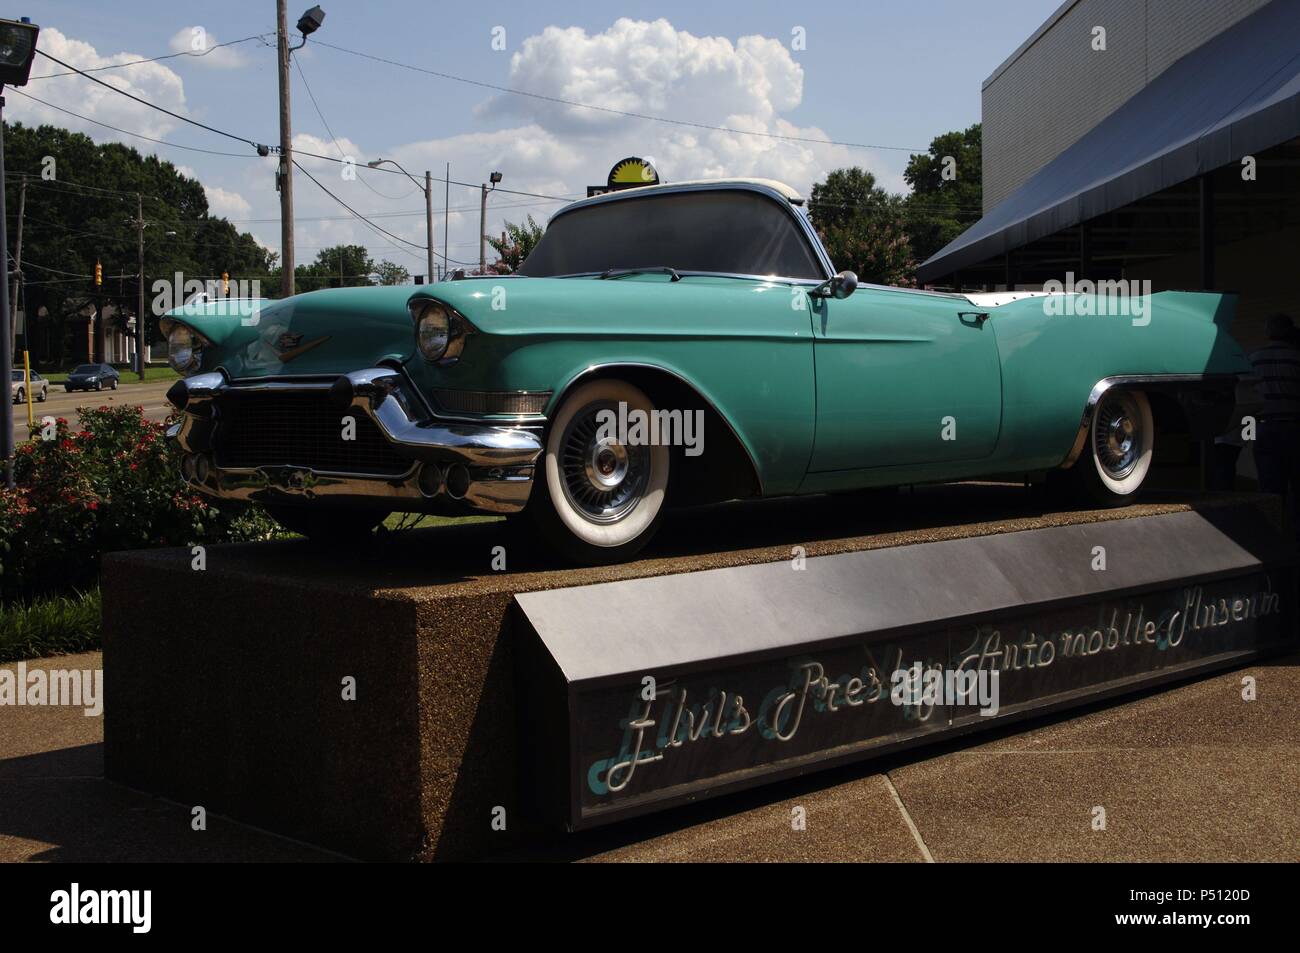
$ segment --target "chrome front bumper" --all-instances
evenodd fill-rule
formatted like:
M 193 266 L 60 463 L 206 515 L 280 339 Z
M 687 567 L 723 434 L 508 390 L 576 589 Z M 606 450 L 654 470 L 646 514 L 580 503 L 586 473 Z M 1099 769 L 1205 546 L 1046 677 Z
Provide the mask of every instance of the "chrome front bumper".
M 522 509 L 529 499 L 536 462 L 542 451 L 540 425 L 535 419 L 523 424 L 445 420 L 434 416 L 399 369 L 380 367 L 351 372 L 337 378 L 280 379 L 234 382 L 218 371 L 180 380 L 166 393 L 170 403 L 184 414 L 166 433 L 184 449 L 183 474 L 191 487 L 219 498 L 285 503 L 335 503 L 386 506 L 398 511 L 514 513 Z M 221 429 L 221 396 L 233 393 L 250 396 L 269 393 L 315 393 L 331 402 L 341 417 L 362 413 L 372 420 L 395 454 L 411 464 L 402 474 L 384 475 L 317 470 L 307 465 L 284 464 L 234 468 L 218 466 L 216 453 Z

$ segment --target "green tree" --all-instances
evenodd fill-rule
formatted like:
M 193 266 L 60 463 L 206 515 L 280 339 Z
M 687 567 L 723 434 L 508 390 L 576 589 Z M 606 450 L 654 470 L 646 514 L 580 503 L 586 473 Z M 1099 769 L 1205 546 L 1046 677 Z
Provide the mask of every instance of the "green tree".
M 217 279 L 223 271 L 235 278 L 263 280 L 264 286 L 276 257 L 224 219 L 210 214 L 202 184 L 182 174 L 172 163 L 117 143 L 97 144 L 86 135 L 47 125 L 35 127 L 6 123 L 6 202 L 11 216 L 10 241 L 15 244 L 18 197 L 24 178 L 27 182 L 23 237 L 23 280 L 18 303 L 29 317 L 25 342 L 43 369 L 85 359 L 85 337 L 73 341 L 73 330 L 96 300 L 134 314 L 138 301 L 137 192 L 143 197 L 146 301 L 153 300 L 152 282 L 182 273 L 185 279 Z M 149 313 L 146 322 L 146 340 L 158 341 L 157 317 Z M 102 265 L 104 284 L 96 290 L 91 279 L 97 262 Z
M 809 216 L 836 268 L 852 270 L 865 282 L 905 286 L 914 284 L 915 261 L 906 226 L 905 200 L 878 186 L 872 173 L 857 167 L 832 171 L 823 182 L 814 184 L 809 204 Z
M 498 261 L 489 266 L 489 272 L 508 274 L 515 272 L 540 241 L 545 229 L 529 214 L 524 223 L 505 222 L 505 236 L 486 239 L 498 256 Z
M 406 283 L 411 277 L 409 270 L 404 266 L 385 260 L 375 266 L 375 271 L 380 277 L 380 285 L 398 285 Z
M 964 130 L 945 133 L 934 138 L 927 153 L 912 155 L 903 176 L 913 190 L 907 199 L 907 227 L 916 258 L 923 262 L 949 243 L 982 216 L 982 127 L 977 123 Z
M 371 284 L 369 275 L 376 272 L 376 266 L 364 245 L 344 244 L 321 249 L 315 261 L 309 264 L 299 265 L 295 268 L 295 290 L 299 293 L 333 287 L 351 287 Z

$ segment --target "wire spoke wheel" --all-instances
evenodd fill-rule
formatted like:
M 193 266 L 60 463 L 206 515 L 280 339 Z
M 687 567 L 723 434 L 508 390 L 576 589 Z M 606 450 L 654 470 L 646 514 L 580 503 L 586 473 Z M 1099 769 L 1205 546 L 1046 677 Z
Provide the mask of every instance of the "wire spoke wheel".
M 1105 507 L 1123 505 L 1135 500 L 1151 467 L 1156 436 L 1155 421 L 1148 395 L 1141 390 L 1127 390 L 1116 387 L 1104 392 L 1092 410 L 1087 437 L 1081 458 L 1060 475 L 1059 483 L 1069 488 L 1086 503 Z
M 570 422 L 562 438 L 560 465 L 564 480 L 564 489 L 569 502 L 588 519 L 600 524 L 618 521 L 636 504 L 643 494 L 649 469 L 649 454 L 646 446 L 627 446 L 618 442 L 617 435 L 602 433 L 601 412 L 609 411 L 617 420 L 618 406 L 610 402 L 603 401 L 585 406 Z
M 1112 479 L 1121 480 L 1132 473 L 1139 459 L 1145 436 L 1140 431 L 1143 425 L 1142 416 L 1137 401 L 1132 394 L 1124 392 L 1105 395 L 1096 412 L 1096 423 L 1093 434 L 1095 455 L 1098 461 Z
M 606 563 L 627 559 L 643 547 L 660 524 L 669 481 L 670 455 L 668 446 L 639 442 L 611 425 L 654 412 L 654 405 L 644 392 L 626 381 L 606 378 L 579 385 L 561 404 L 551 424 L 534 501 L 529 506 L 534 521 L 553 547 L 577 562 Z

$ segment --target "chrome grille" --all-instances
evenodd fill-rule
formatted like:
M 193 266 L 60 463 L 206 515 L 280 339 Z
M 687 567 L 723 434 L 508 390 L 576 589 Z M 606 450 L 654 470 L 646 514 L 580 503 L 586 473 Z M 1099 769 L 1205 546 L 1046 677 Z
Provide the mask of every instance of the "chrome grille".
M 332 404 L 325 393 L 265 393 L 243 394 L 228 392 L 216 401 L 217 425 L 214 436 L 216 463 L 221 468 L 252 468 L 283 465 L 305 467 L 317 471 L 399 476 L 412 465 L 396 453 L 373 420 L 362 411 L 345 411 Z M 344 417 L 351 415 L 356 421 L 355 440 L 343 440 Z

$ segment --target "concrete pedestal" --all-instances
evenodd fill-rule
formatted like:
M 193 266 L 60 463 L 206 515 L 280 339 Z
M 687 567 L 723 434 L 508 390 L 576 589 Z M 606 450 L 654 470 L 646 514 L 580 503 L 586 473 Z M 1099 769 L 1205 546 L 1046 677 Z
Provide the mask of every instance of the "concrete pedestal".
M 363 552 L 319 549 L 303 541 L 209 547 L 201 572 L 188 550 L 156 550 L 109 556 L 103 573 L 106 775 L 116 782 L 359 858 L 399 860 L 465 859 L 521 848 L 540 836 L 525 807 L 536 799 L 521 786 L 511 606 L 515 593 L 782 560 L 800 545 L 808 557 L 1056 525 L 1150 516 L 1228 505 L 1272 505 L 1254 498 L 1177 499 L 1114 511 L 1050 512 L 1022 488 L 961 486 L 919 491 L 878 512 L 844 499 L 737 505 L 681 515 L 670 521 L 650 558 L 622 566 L 593 569 L 551 569 L 501 522 L 413 531 L 379 539 Z M 508 572 L 491 570 L 497 546 L 504 546 Z M 717 549 L 725 535 L 739 548 Z

